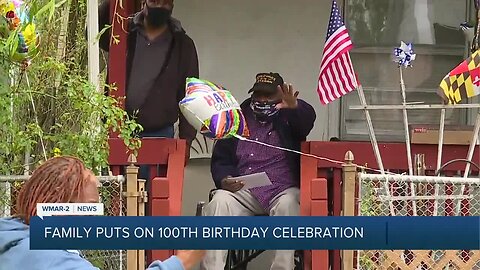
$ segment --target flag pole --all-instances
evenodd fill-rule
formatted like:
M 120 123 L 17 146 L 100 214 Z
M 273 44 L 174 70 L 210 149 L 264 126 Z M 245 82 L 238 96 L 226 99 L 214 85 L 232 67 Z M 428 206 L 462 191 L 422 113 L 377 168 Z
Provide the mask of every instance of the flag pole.
M 408 114 L 406 109 L 404 106 L 403 110 L 403 119 L 406 144 L 407 159 L 409 172 L 409 175 L 413 175 L 413 169 L 411 149 L 410 139 L 408 118 Z M 406 92 L 405 85 L 403 77 L 403 73 L 402 66 L 399 67 L 400 77 L 400 82 L 402 98 L 403 105 L 405 106 L 406 104 Z M 416 188 L 414 183 L 412 182 L 410 185 L 411 192 L 412 196 L 415 196 L 415 190 Z M 416 202 L 417 201 L 413 200 L 413 215 L 415 216 L 417 215 L 417 211 Z
M 440 122 L 439 135 L 438 147 L 437 160 L 437 167 L 436 171 L 438 172 L 440 169 L 442 165 L 443 144 L 444 139 L 444 135 L 445 119 L 446 109 L 442 109 L 441 112 Z M 438 212 L 438 200 L 434 200 L 434 207 L 433 216 L 437 216 Z M 436 198 L 439 194 L 439 185 L 437 182 L 435 185 L 435 196 Z
M 374 152 L 375 157 L 380 171 L 383 175 L 385 173 L 382 160 L 378 146 L 378 142 L 377 142 L 370 114 L 367 108 L 367 104 L 362 85 L 358 83 L 357 91 L 360 101 L 361 105 L 363 106 L 368 128 L 370 139 Z M 384 183 L 387 196 L 389 199 L 389 206 L 391 215 L 395 217 L 395 209 L 391 198 L 388 180 Z
M 370 114 L 367 108 L 366 109 L 367 104 L 362 85 L 360 84 L 359 83 L 357 90 L 359 97 L 361 105 L 365 108 L 364 111 L 366 119 L 370 138 L 374 152 L 377 163 L 379 167 L 379 169 L 384 175 L 384 169 L 383 164 L 375 134 Z
M 406 108 L 404 107 L 402 111 L 403 111 L 403 118 L 404 128 L 406 143 L 406 147 L 408 163 L 409 175 L 413 175 L 413 167 L 411 153 L 410 136 L 408 126 L 408 116 Z M 404 83 L 402 67 L 400 65 L 399 69 L 400 73 L 400 79 L 401 91 L 403 104 L 405 107 L 406 103 L 406 94 L 405 83 Z

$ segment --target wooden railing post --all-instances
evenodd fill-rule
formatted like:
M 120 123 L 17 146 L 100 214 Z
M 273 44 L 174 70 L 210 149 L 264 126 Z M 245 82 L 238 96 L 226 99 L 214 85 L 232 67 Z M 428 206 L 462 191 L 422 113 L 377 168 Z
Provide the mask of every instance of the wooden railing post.
M 145 205 L 148 201 L 148 194 L 146 190 L 145 189 L 146 180 L 140 179 L 138 181 L 138 189 L 139 193 L 138 202 L 138 216 L 145 216 Z M 138 270 L 142 270 L 146 268 L 145 261 L 145 250 L 139 250 L 138 253 Z
M 128 159 L 129 166 L 127 166 L 126 171 L 126 184 L 127 186 L 125 195 L 126 199 L 127 211 L 127 216 L 138 216 L 138 200 L 139 196 L 138 187 L 138 181 L 137 177 L 139 168 L 135 164 L 137 161 L 135 155 L 131 154 Z M 138 268 L 139 264 L 138 260 L 139 256 L 138 254 L 138 250 L 127 250 L 127 270 L 134 270 L 143 269 L 146 267 Z
M 426 166 L 425 165 L 425 154 L 416 154 L 415 157 L 415 166 L 414 175 L 423 176 L 425 175 Z
M 342 212 L 342 216 L 355 216 L 355 198 L 356 184 L 357 168 L 355 164 L 353 163 L 354 159 L 353 153 L 349 150 L 345 155 L 345 160 L 342 166 L 343 174 L 343 197 Z M 342 270 L 353 270 L 354 262 L 354 250 L 342 250 Z
M 426 168 L 425 163 L 425 154 L 415 154 L 414 163 L 415 164 L 414 171 L 414 175 L 420 176 L 424 176 Z M 429 184 L 425 183 L 419 183 L 415 185 L 412 184 L 410 195 L 415 196 L 423 196 L 427 194 Z M 416 203 L 417 214 L 416 212 L 415 215 L 427 215 L 428 211 L 428 201 L 424 200 L 418 200 Z

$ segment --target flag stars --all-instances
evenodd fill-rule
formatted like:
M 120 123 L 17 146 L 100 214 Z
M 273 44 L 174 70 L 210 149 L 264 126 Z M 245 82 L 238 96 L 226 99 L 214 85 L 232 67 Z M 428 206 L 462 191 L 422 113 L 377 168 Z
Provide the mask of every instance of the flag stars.
M 327 30 L 327 38 L 324 48 L 320 71 L 317 88 L 320 99 L 323 104 L 327 104 L 332 101 L 356 89 L 358 83 L 355 78 L 355 73 L 348 52 L 352 48 L 352 43 L 346 29 L 337 4 L 335 0 L 332 0 L 332 9 L 328 27 Z M 335 49 L 332 44 L 339 44 L 343 49 Z

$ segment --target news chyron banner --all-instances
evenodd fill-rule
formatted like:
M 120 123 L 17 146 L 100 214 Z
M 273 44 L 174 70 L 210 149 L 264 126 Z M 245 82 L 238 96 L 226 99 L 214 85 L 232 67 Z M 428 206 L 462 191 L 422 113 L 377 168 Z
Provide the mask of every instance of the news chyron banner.
M 329 249 L 342 250 L 393 250 L 406 249 L 423 250 L 427 249 L 442 250 L 480 250 L 480 217 L 263 217 L 166 217 L 53 216 L 49 217 L 32 217 L 30 224 L 30 249 L 122 250 L 154 250 L 173 249 L 177 250 L 196 249 L 216 250 L 237 249 L 278 250 L 325 250 Z

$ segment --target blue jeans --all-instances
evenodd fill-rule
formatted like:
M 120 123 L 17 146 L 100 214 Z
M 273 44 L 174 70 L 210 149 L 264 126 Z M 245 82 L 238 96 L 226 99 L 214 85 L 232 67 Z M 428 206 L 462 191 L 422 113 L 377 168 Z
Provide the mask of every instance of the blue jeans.
M 174 138 L 174 129 L 173 124 L 172 126 L 168 126 L 160 130 L 147 132 L 143 132 L 139 134 L 140 138 Z M 139 178 L 141 179 L 145 179 L 147 182 L 147 190 L 149 190 L 150 174 L 149 166 L 147 165 L 140 165 L 139 172 Z

